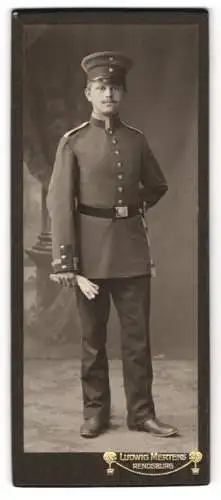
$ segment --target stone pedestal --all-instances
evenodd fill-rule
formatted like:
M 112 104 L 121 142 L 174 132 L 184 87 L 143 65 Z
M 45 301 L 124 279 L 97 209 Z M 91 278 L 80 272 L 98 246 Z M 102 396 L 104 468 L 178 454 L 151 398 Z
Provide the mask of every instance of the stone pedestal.
M 68 341 L 74 341 L 74 336 L 79 330 L 78 317 L 76 311 L 75 295 L 73 290 L 67 290 L 51 280 L 49 276 L 53 270 L 51 265 L 52 257 L 52 244 L 50 228 L 50 221 L 46 205 L 46 201 L 47 191 L 43 186 L 41 189 L 41 232 L 38 234 L 36 242 L 31 248 L 27 248 L 25 252 L 34 264 L 36 268 L 36 276 L 34 285 L 36 290 L 35 301 L 36 312 L 33 319 L 27 329 L 29 341 L 32 338 L 37 339 L 37 345 L 50 346 L 54 344 L 66 343 Z
M 41 212 L 41 231 L 37 238 L 36 243 L 30 248 L 25 250 L 27 254 L 34 263 L 36 267 L 36 303 L 38 310 L 47 309 L 54 301 L 59 291 L 58 286 L 49 279 L 49 275 L 52 271 L 51 263 L 52 259 L 52 246 L 50 228 L 50 221 L 47 210 L 46 203 L 47 190 L 42 186 L 41 193 L 42 197 Z
M 51 237 L 50 233 L 40 233 L 37 238 L 36 244 L 30 249 L 26 249 L 26 252 L 30 258 L 35 264 L 36 268 L 36 304 L 39 311 L 47 308 L 52 304 L 56 297 L 59 291 L 57 286 L 49 279 L 49 275 L 52 271 L 51 264 L 52 257 L 51 246 Z

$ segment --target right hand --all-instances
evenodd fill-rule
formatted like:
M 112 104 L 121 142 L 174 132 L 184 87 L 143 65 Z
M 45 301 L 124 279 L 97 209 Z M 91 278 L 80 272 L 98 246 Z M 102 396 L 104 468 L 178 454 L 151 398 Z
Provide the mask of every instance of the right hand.
M 89 300 L 94 299 L 99 292 L 99 286 L 92 282 L 86 278 L 80 275 L 75 275 L 75 274 L 71 272 L 67 272 L 65 273 L 61 273 L 51 274 L 50 277 L 52 280 L 66 287 L 73 287 L 76 282 L 82 292 Z

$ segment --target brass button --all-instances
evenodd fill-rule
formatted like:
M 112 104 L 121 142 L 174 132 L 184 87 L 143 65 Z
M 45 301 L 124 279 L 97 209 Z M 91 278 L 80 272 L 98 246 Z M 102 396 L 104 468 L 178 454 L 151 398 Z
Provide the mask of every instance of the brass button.
M 62 256 L 61 254 L 61 259 L 65 259 L 66 257 L 66 255 L 64 253 Z
M 113 134 L 113 130 L 112 129 L 108 129 L 108 132 L 111 136 Z
M 118 191 L 121 192 L 123 191 L 123 187 L 122 186 L 118 186 Z
M 120 205 L 122 205 L 123 201 L 123 199 L 122 201 L 121 199 L 116 202 Z
M 63 269 L 66 269 L 67 267 L 67 265 L 61 265 L 62 270 Z
M 121 167 L 122 166 L 122 162 L 120 161 L 118 161 L 117 164 L 118 167 Z
M 109 61 L 113 61 L 114 59 L 114 57 L 113 56 L 109 56 Z
M 109 72 L 113 72 L 115 70 L 111 67 L 109 67 L 108 70 Z
M 114 152 L 117 156 L 118 154 L 119 156 L 120 152 L 119 150 L 115 150 Z
M 123 174 L 118 174 L 118 176 L 117 176 L 119 180 L 122 180 L 123 178 Z
M 112 139 L 112 143 L 115 144 L 117 144 L 118 141 L 117 140 L 114 136 Z

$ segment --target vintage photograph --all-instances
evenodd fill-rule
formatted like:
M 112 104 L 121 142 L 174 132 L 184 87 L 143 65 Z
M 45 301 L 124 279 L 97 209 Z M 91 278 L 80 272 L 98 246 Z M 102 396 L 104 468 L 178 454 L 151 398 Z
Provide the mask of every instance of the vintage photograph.
M 24 24 L 23 35 L 23 216 L 24 286 L 24 452 L 77 452 L 132 451 L 189 452 L 198 448 L 198 418 L 197 289 L 198 145 L 198 26 L 193 24 L 60 24 Z

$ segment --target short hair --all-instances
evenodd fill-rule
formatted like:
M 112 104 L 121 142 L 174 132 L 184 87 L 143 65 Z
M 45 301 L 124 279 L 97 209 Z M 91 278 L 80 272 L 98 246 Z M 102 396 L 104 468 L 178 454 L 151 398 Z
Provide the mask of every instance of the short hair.
M 104 84 L 111 84 L 115 86 L 122 87 L 125 92 L 127 91 L 126 83 L 125 79 L 120 83 L 115 82 L 111 81 L 113 82 L 110 81 L 110 83 L 104 82 Z M 88 79 L 86 84 L 86 88 L 89 89 L 90 89 L 92 83 L 98 81 L 98 80 L 92 80 Z M 99 80 L 101 83 L 103 80 L 102 78 L 100 79 Z

